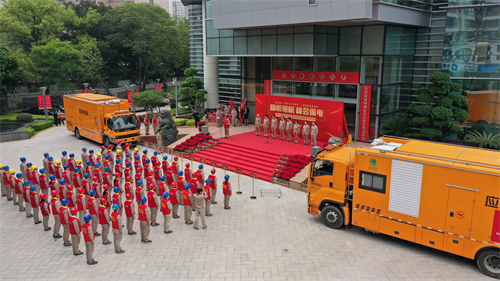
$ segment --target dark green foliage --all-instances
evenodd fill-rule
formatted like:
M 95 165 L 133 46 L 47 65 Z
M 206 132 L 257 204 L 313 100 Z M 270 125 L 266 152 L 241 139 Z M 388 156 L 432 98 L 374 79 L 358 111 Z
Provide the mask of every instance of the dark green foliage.
M 411 131 L 411 126 L 408 118 L 396 116 L 384 124 L 383 128 L 384 134 L 401 137 L 404 136 Z
M 27 113 L 21 113 L 16 116 L 16 120 L 19 122 L 26 123 L 33 122 L 33 116 L 31 114 Z
M 52 120 L 50 121 L 40 122 L 32 125 L 31 127 L 35 130 L 38 131 L 40 131 L 50 127 L 54 124 L 54 121 Z
M 207 99 L 205 98 L 207 91 L 203 90 L 205 84 L 198 78 L 193 77 L 198 71 L 194 68 L 187 68 L 184 73 L 188 77 L 185 82 L 181 83 L 178 92 L 178 100 L 180 101 L 180 105 L 185 107 L 189 107 L 192 111 L 197 110 L 201 113 L 202 105 Z
M 473 142 L 478 143 L 481 148 L 490 148 L 499 149 L 500 145 L 500 134 L 495 134 L 491 133 L 487 134 L 486 132 L 471 131 L 470 133 L 465 136 L 465 140 Z

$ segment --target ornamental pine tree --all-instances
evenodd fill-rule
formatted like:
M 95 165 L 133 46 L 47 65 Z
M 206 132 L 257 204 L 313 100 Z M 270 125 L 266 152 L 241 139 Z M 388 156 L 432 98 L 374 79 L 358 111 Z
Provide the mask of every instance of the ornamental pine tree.
M 466 92 L 462 90 L 461 85 L 451 81 L 449 74 L 441 72 L 436 72 L 430 76 L 431 86 L 426 88 L 421 88 L 416 91 L 418 103 L 411 104 L 408 109 L 412 116 L 410 121 L 415 127 L 420 128 L 420 132 L 415 136 L 422 138 L 438 141 L 442 141 L 447 138 L 450 134 L 463 134 L 464 130 L 458 123 L 465 122 L 468 118 L 468 114 L 466 108 L 467 99 L 466 98 Z
M 184 71 L 184 74 L 188 77 L 186 81 L 180 84 L 179 95 L 180 106 L 189 107 L 192 111 L 197 110 L 200 112 L 202 105 L 207 99 L 205 98 L 207 91 L 203 90 L 205 84 L 198 78 L 193 77 L 197 74 L 198 70 L 194 68 L 189 68 Z

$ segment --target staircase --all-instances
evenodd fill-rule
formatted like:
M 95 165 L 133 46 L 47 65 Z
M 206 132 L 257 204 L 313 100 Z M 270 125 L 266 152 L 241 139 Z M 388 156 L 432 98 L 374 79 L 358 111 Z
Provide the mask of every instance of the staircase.
M 227 164 L 230 171 L 234 171 L 236 167 L 243 169 L 243 174 L 248 175 L 252 172 L 257 173 L 257 178 L 265 181 L 272 182 L 272 176 L 280 155 L 276 153 L 264 152 L 234 144 L 228 144 L 223 141 L 215 146 L 192 154 L 191 155 L 195 156 L 195 161 L 200 161 L 200 158 L 205 158 L 208 165 L 211 161 L 215 161 L 220 169 L 223 164 Z

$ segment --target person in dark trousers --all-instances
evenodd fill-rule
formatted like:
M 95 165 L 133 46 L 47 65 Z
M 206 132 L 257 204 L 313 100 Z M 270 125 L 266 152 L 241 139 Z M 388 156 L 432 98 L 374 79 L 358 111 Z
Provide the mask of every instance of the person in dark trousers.
M 247 106 L 246 105 L 243 109 L 242 116 L 243 114 L 244 124 L 247 125 L 249 124 L 248 118 L 249 116 L 249 110 Z
M 198 123 L 200 119 L 200 115 L 196 109 L 192 115 L 193 119 L 194 117 L 195 123 L 195 127 L 198 128 Z
M 54 111 L 53 113 L 54 121 L 54 125 L 59 126 L 59 120 L 57 111 Z
M 58 114 L 60 121 L 62 125 L 65 125 L 63 113 L 59 110 L 58 109 Z

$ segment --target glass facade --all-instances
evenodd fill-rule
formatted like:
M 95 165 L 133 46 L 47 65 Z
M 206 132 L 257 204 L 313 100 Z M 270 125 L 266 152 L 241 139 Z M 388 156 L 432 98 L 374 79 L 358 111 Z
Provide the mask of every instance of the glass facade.
M 190 59 L 191 67 L 198 69 L 197 77 L 203 79 L 203 39 L 203 26 L 202 5 L 189 5 L 188 9 L 189 21 L 190 52 Z
M 374 3 L 379 2 L 386 3 L 394 5 L 402 6 L 411 8 L 425 11 L 429 11 L 431 8 L 431 0 L 373 0 Z

